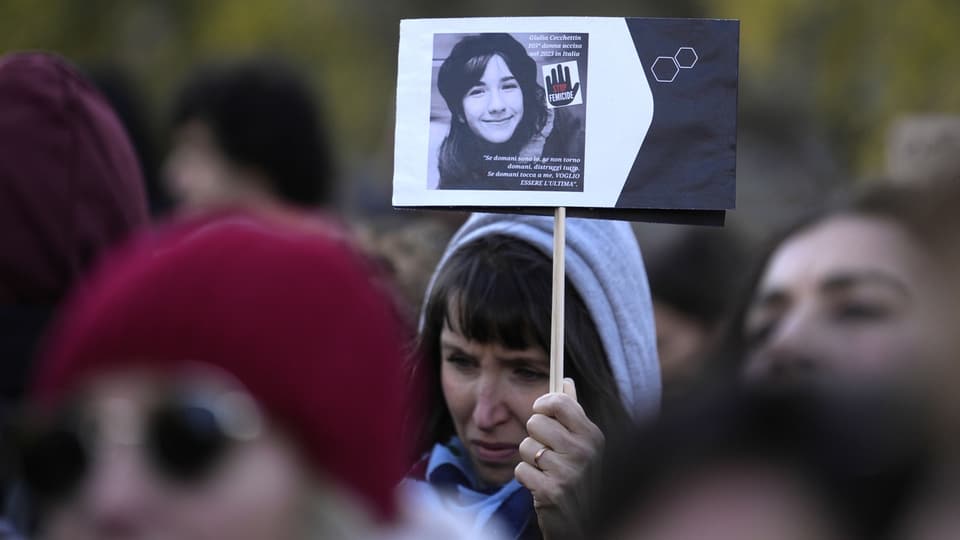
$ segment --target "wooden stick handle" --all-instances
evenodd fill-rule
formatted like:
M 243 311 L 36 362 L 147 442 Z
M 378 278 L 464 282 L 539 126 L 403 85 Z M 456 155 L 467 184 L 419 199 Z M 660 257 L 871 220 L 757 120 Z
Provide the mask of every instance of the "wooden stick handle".
M 564 206 L 555 209 L 554 233 L 552 301 L 550 362 L 550 377 L 549 388 L 550 392 L 562 392 L 563 382 L 564 336 L 565 268 L 565 222 L 566 214 Z

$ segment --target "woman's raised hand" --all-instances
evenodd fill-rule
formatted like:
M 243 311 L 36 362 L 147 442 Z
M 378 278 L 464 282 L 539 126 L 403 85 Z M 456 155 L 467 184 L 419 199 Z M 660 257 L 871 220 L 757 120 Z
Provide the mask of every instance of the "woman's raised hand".
M 584 499 L 591 490 L 583 488 L 587 475 L 592 475 L 598 466 L 605 441 L 603 433 L 587 416 L 577 400 L 573 379 L 565 378 L 562 393 L 551 393 L 543 395 L 534 402 L 532 415 L 526 424 L 528 435 L 521 443 L 519 449 L 522 460 L 515 469 L 515 478 L 531 491 L 543 538 L 575 538 L 583 535 L 575 518 L 586 503 Z

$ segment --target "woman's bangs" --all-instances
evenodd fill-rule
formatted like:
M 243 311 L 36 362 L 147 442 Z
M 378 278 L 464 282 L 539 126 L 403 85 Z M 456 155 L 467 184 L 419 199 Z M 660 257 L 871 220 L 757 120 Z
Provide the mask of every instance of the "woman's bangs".
M 470 84 L 478 83 L 482 78 L 487 65 L 489 61 L 492 57 L 494 53 L 489 53 L 470 58 L 464 65 L 464 81 L 470 81 Z
M 546 347 L 546 324 L 541 319 L 550 315 L 537 313 L 537 307 L 545 302 L 542 298 L 538 302 L 529 286 L 522 281 L 514 269 L 497 269 L 477 262 L 464 269 L 468 273 L 455 281 L 461 285 L 451 290 L 450 300 L 445 311 L 444 324 L 458 329 L 463 336 L 472 341 L 483 343 L 500 343 L 510 349 L 522 349 L 533 346 Z

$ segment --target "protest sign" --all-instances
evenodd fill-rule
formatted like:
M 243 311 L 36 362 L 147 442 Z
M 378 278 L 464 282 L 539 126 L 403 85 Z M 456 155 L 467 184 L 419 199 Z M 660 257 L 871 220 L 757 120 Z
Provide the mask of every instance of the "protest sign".
M 571 215 L 659 221 L 716 222 L 735 205 L 736 128 L 739 22 L 728 20 L 546 17 L 534 18 L 417 19 L 401 21 L 397 95 L 397 116 L 393 202 L 396 207 L 448 208 L 550 213 L 557 207 L 566 207 Z

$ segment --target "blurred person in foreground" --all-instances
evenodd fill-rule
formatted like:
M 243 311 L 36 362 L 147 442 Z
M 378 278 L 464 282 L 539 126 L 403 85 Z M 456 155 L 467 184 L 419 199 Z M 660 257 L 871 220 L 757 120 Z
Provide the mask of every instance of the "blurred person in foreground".
M 928 377 L 933 381 L 925 388 L 927 401 L 934 405 L 930 418 L 936 425 L 936 467 L 923 487 L 923 491 L 899 529 L 896 538 L 907 540 L 945 540 L 960 537 L 960 437 L 960 395 L 957 391 L 957 384 L 960 379 L 960 329 L 957 325 L 957 307 L 960 303 L 960 283 L 954 278 L 960 271 L 960 214 L 956 211 L 960 203 L 960 176 L 946 176 L 903 190 L 900 205 L 908 216 L 915 235 L 923 246 L 936 255 L 936 260 L 945 267 L 950 277 L 948 285 L 939 289 L 940 302 L 948 307 L 944 311 L 945 332 L 949 340 L 949 348 L 937 370 Z
M 0 57 L 0 246 L 0 337 L 2 404 L 17 400 L 22 393 L 29 359 L 47 321 L 74 283 L 106 249 L 148 222 L 142 174 L 124 129 L 100 93 L 64 59 L 46 53 L 12 53 Z
M 418 448 L 422 457 L 405 481 L 406 492 L 434 508 L 470 517 L 476 530 L 500 529 L 507 538 L 589 538 L 589 531 L 582 531 L 575 517 L 591 496 L 605 441 L 616 438 L 630 425 L 654 418 L 660 402 L 660 382 L 651 304 L 641 254 L 632 230 L 626 223 L 601 220 L 571 219 L 567 221 L 564 375 L 563 393 L 549 393 L 553 220 L 547 217 L 486 214 L 474 214 L 453 237 L 437 268 L 427 292 L 420 328 L 420 357 L 414 373 L 426 379 L 427 414 L 419 426 Z
M 606 463 L 602 494 L 587 520 L 587 528 L 602 539 L 688 540 L 692 539 L 739 540 L 750 538 L 788 540 L 879 540 L 890 537 L 929 473 L 929 433 L 922 413 L 886 391 L 863 384 L 856 386 L 828 384 L 739 390 L 715 388 L 692 397 L 664 415 L 656 425 L 637 432 L 629 443 L 611 450 Z
M 182 209 L 193 211 L 225 206 L 282 205 L 310 208 L 326 205 L 332 196 L 335 172 L 333 151 L 318 105 L 304 75 L 278 58 L 264 57 L 199 67 L 186 81 L 176 97 L 172 115 L 172 142 L 165 166 L 166 187 Z
M 148 222 L 142 174 L 126 132 L 101 94 L 65 60 L 57 56 L 38 52 L 18 52 L 0 56 L 0 247 L 0 363 L 0 424 L 22 398 L 35 353 L 49 322 L 70 288 L 83 276 L 105 250 Z M 6 471 L 0 471 L 0 501 L 7 496 Z M 0 450 L 6 450 L 9 441 L 0 440 Z M 20 514 L 20 509 L 10 509 L 11 514 Z
M 734 228 L 682 227 L 671 225 L 673 233 L 660 243 L 644 251 L 656 322 L 658 352 L 664 389 L 664 406 L 687 395 L 690 386 L 706 367 L 705 362 L 721 336 L 728 316 L 742 290 L 748 255 L 746 240 Z M 651 235 L 665 225 L 643 224 L 638 226 L 638 239 L 642 240 L 649 227 Z
M 840 377 L 857 381 L 895 381 L 906 386 L 935 381 L 952 346 L 950 326 L 952 309 L 945 296 L 952 288 L 951 267 L 926 230 L 924 211 L 917 205 L 924 192 L 915 188 L 879 185 L 868 189 L 797 224 L 775 240 L 760 265 L 742 309 L 734 317 L 724 352 L 749 382 L 789 381 Z
M 258 540 L 325 538 L 448 538 L 457 534 L 403 529 L 418 522 L 400 510 L 392 492 L 406 468 L 409 451 L 401 425 L 411 398 L 402 366 L 408 335 L 366 261 L 339 236 L 300 215 L 223 213 L 169 226 L 139 239 L 111 258 L 74 297 L 58 322 L 31 396 L 32 409 L 19 433 L 23 479 L 40 507 L 40 539 L 152 538 Z
M 956 325 L 960 290 L 955 278 L 960 267 L 960 223 L 955 210 L 960 202 L 960 185 L 955 179 L 914 186 L 875 185 L 849 201 L 805 221 L 777 241 L 762 265 L 748 303 L 735 319 L 725 354 L 748 384 L 761 386 L 802 381 L 844 380 L 849 384 L 883 384 L 891 394 L 906 396 L 931 424 L 933 461 L 937 472 L 931 475 L 912 517 L 903 524 L 903 538 L 951 538 L 960 532 L 960 459 L 960 398 L 956 390 L 960 375 L 960 334 Z

